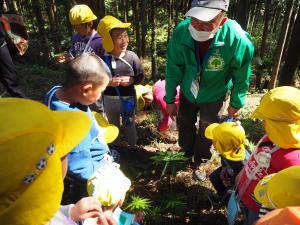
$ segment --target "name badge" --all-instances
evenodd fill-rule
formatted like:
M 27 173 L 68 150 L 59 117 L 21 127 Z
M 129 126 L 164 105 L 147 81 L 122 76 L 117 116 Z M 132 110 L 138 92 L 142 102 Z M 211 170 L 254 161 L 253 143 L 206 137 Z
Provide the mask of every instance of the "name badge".
M 196 78 L 195 80 L 192 81 L 194 82 L 192 82 L 190 90 L 196 100 L 199 90 L 199 82 Z

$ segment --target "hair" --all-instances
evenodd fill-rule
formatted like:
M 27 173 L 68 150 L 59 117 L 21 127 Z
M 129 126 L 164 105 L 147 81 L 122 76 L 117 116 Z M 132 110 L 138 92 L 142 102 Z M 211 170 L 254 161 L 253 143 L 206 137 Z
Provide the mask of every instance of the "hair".
M 109 79 L 108 75 L 105 70 L 104 65 L 105 67 L 104 63 L 101 58 L 94 54 L 88 53 L 84 53 L 74 59 L 68 64 L 66 72 L 66 77 L 64 82 L 63 85 L 64 88 L 68 88 L 88 82 L 98 85 L 100 85 L 105 84 L 108 79 Z

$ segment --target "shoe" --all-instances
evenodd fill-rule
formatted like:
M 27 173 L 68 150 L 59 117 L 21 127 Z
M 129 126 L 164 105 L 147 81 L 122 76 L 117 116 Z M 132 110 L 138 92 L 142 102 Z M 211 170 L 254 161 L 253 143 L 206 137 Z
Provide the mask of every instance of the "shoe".
M 120 154 L 117 150 L 113 149 L 109 150 L 111 151 L 111 155 L 113 159 L 114 162 L 119 163 L 120 161 Z
M 193 172 L 193 178 L 198 181 L 204 181 L 208 178 L 206 178 L 206 173 L 205 171 L 195 170 Z

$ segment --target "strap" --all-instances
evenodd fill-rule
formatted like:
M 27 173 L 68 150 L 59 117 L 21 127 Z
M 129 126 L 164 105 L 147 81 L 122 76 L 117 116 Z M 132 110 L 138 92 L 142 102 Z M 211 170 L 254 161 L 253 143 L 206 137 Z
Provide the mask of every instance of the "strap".
M 50 93 L 47 103 L 47 107 L 51 109 L 50 105 L 51 103 L 51 101 L 53 97 L 56 92 L 57 89 L 61 88 L 61 86 L 55 86 L 47 93 Z
M 94 29 L 87 43 L 83 52 L 83 53 L 87 52 L 89 46 L 91 41 L 96 34 L 97 33 Z
M 270 166 L 270 161 L 268 164 L 268 167 L 263 166 L 259 164 L 254 169 L 252 173 L 251 171 L 251 176 L 249 178 L 246 182 L 246 183 L 241 189 L 239 192 L 240 199 L 241 198 L 242 198 L 247 189 L 251 182 L 256 176 L 257 173 L 260 169 L 265 168 L 265 169 L 267 173 L 267 169 L 268 170 Z M 280 147 L 276 145 L 270 150 L 269 154 L 270 153 L 271 155 L 280 149 Z M 262 146 L 260 145 L 264 142 L 260 142 L 259 141 L 258 146 Z M 255 158 L 255 154 L 254 152 L 254 156 Z M 258 160 L 255 161 L 259 162 Z M 236 186 L 239 186 L 239 182 L 238 185 Z
M 119 57 L 121 58 L 117 58 L 120 60 L 127 65 L 128 65 L 133 72 L 134 73 L 133 67 L 131 66 L 129 62 L 124 59 L 125 58 Z

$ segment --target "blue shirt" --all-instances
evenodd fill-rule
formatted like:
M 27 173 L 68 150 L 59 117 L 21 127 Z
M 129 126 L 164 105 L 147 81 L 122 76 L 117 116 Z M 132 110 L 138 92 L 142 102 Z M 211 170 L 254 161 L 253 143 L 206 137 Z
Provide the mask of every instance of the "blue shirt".
M 58 86 L 54 86 L 45 96 L 44 103 L 51 109 L 57 111 L 63 110 L 76 111 L 83 111 L 87 113 L 90 118 L 92 122 L 92 126 L 89 132 L 85 137 L 68 155 L 68 172 L 70 172 L 82 179 L 87 180 L 102 163 L 104 163 L 104 155 L 110 151 L 104 139 L 103 134 L 99 129 L 99 127 L 89 107 L 79 104 L 71 104 L 61 101 L 56 97 L 56 92 L 62 87 Z

